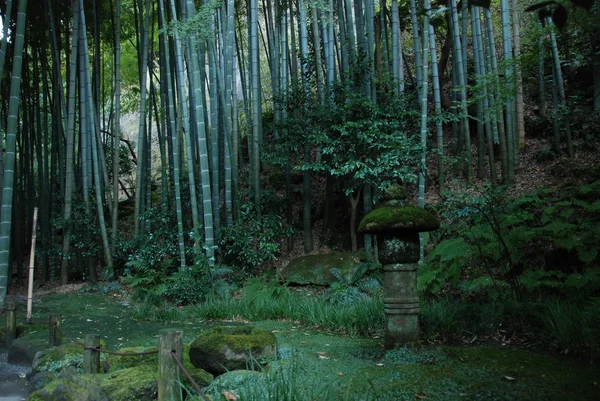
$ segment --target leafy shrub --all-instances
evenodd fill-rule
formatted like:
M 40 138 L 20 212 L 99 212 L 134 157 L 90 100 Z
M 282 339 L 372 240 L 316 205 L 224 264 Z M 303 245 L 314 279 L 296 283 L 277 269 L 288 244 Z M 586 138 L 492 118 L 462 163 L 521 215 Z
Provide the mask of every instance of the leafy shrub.
M 345 276 L 340 269 L 336 268 L 330 269 L 336 279 L 325 293 L 325 298 L 330 302 L 334 304 L 349 305 L 356 303 L 357 301 L 364 300 L 377 293 L 381 292 L 382 287 L 381 283 L 380 266 L 374 263 L 368 262 L 359 264 L 351 277 Z
M 426 266 L 419 272 L 418 286 L 423 293 L 433 295 L 449 290 L 466 294 L 484 294 L 495 300 L 505 296 L 513 296 L 519 299 L 526 296 L 533 297 L 548 294 L 560 294 L 571 297 L 581 298 L 595 294 L 600 288 L 600 268 L 595 265 L 600 247 L 600 179 L 590 184 L 568 189 L 562 193 L 554 193 L 547 189 L 541 189 L 520 198 L 510 200 L 506 195 L 504 188 L 493 189 L 479 195 L 453 201 L 455 206 L 440 211 L 448 223 L 441 231 L 441 240 L 429 255 Z
M 280 239 L 291 234 L 291 228 L 284 225 L 282 218 L 275 213 L 259 214 L 252 203 L 248 202 L 241 205 L 241 221 L 231 226 L 222 228 L 218 241 L 218 249 L 225 262 L 229 265 L 238 267 L 247 272 L 255 272 L 260 265 L 276 259 L 280 251 Z
M 134 240 L 127 244 L 125 249 L 129 254 L 126 265 L 124 281 L 134 290 L 133 297 L 156 307 L 163 303 L 165 299 L 180 304 L 198 303 L 204 300 L 209 293 L 216 295 L 226 295 L 232 288 L 229 277 L 233 272 L 229 267 L 221 265 L 212 266 L 199 244 L 187 247 L 190 251 L 189 257 L 195 261 L 192 266 L 180 267 L 178 241 L 173 214 L 151 209 L 141 216 L 146 226 L 152 227 L 151 232 L 145 232 L 138 235 Z

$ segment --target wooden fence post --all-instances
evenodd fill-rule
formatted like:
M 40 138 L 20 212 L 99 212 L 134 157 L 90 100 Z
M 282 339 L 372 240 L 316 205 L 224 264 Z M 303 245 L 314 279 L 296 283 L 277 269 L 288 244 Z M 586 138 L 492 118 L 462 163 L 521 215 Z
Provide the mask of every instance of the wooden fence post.
M 6 349 L 10 349 L 12 343 L 17 337 L 17 327 L 16 320 L 15 303 L 7 303 L 6 308 L 6 326 L 5 341 L 5 345 Z
M 49 330 L 50 336 L 49 341 L 51 347 L 56 346 L 62 345 L 62 333 L 60 330 L 62 315 L 50 315 L 49 320 Z
M 164 329 L 159 332 L 160 337 L 158 359 L 159 366 L 158 377 L 158 401 L 182 401 L 182 390 L 179 383 L 180 379 L 180 370 L 177 364 L 173 358 L 172 353 L 174 351 L 178 359 L 182 362 L 183 358 L 182 331 L 174 329 Z
M 94 334 L 90 334 L 85 336 L 84 365 L 84 373 L 100 373 L 100 352 L 92 348 L 100 346 L 99 338 Z

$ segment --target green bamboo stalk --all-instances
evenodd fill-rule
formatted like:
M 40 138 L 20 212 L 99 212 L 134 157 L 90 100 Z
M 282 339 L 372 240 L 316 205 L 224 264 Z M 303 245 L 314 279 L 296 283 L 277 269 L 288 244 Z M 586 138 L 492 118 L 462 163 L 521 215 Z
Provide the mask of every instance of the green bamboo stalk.
M 16 136 L 18 128 L 18 122 L 20 98 L 21 76 L 26 23 L 27 0 L 20 0 L 18 6 L 16 30 L 14 38 L 15 42 L 11 80 L 10 96 L 7 121 L 4 166 L 4 178 L 2 192 L 2 212 L 0 218 L 0 309 L 4 308 L 8 286 L 12 217 L 14 181 L 14 174 L 16 143 Z

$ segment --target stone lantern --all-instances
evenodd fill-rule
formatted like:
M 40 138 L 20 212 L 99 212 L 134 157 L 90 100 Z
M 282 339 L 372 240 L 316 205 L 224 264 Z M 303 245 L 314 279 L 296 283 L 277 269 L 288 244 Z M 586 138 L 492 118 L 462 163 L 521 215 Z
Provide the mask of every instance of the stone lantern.
M 397 193 L 404 193 L 393 185 L 387 193 L 387 201 L 382 205 L 365 216 L 359 225 L 358 232 L 377 235 L 379 251 L 379 259 L 383 266 L 384 276 L 384 310 L 386 317 L 386 330 L 384 344 L 385 350 L 417 341 L 419 336 L 418 320 L 420 311 L 417 289 L 417 271 L 419 258 L 420 242 L 419 233 L 439 229 L 439 221 L 436 215 L 428 211 L 415 206 L 405 205 L 402 201 L 392 198 L 398 198 Z

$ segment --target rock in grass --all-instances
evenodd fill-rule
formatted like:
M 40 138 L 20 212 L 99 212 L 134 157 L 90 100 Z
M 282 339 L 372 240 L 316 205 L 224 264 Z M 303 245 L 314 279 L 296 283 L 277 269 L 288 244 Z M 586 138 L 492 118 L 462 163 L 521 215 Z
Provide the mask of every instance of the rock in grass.
M 337 281 L 336 277 L 330 272 L 334 268 L 339 269 L 344 276 L 351 278 L 357 267 L 357 263 L 352 255 L 334 252 L 330 253 L 314 255 L 307 255 L 296 258 L 290 261 L 288 265 L 281 270 L 280 274 L 283 281 L 290 283 L 304 285 L 319 285 L 326 286 Z
M 202 333 L 191 343 L 189 354 L 190 360 L 193 365 L 216 375 L 235 370 L 257 368 L 267 360 L 275 357 L 276 343 L 276 338 L 270 331 L 256 328 L 250 325 L 244 326 L 217 326 Z

